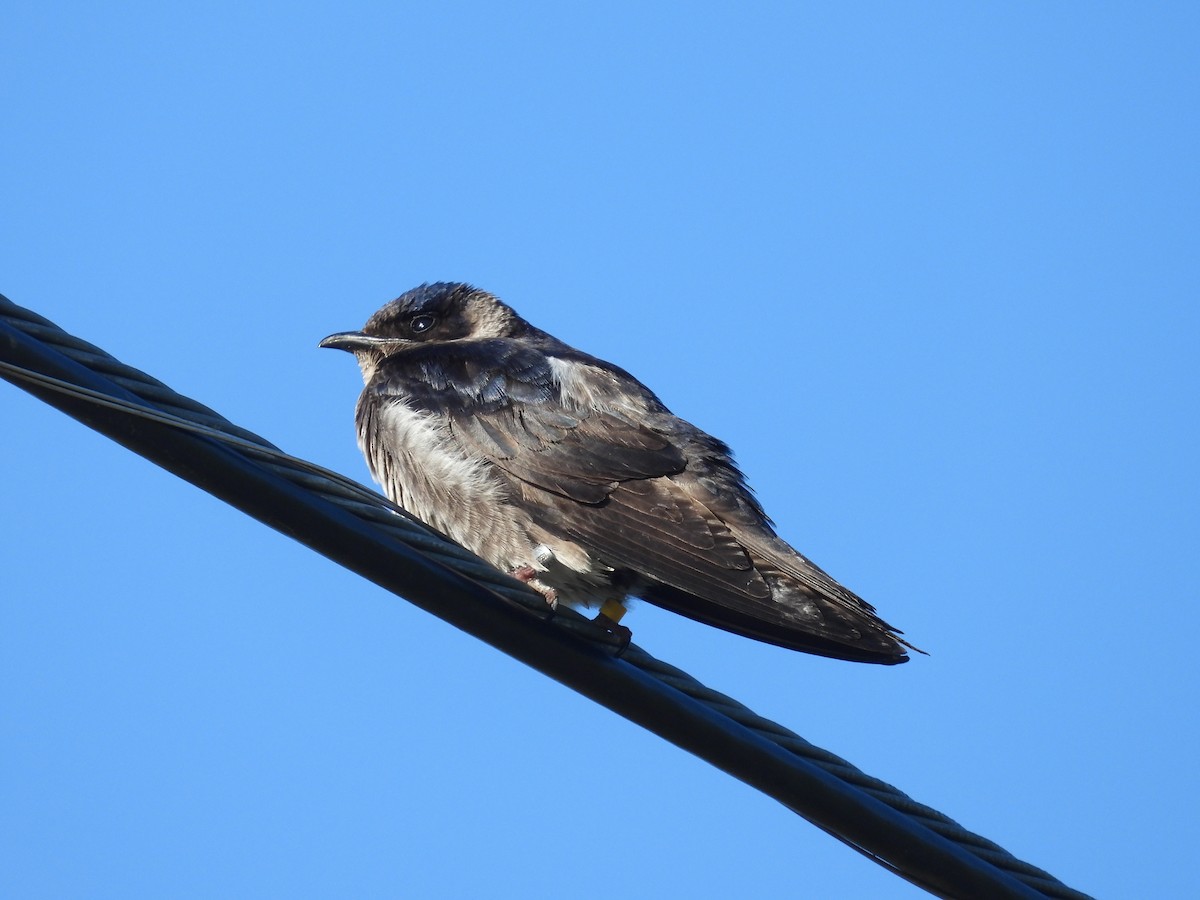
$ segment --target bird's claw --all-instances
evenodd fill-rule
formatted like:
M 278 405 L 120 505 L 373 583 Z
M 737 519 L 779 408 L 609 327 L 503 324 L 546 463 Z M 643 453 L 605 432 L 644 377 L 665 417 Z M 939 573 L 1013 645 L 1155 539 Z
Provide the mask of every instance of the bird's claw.
M 537 572 L 532 566 L 524 565 L 510 571 L 511 576 L 528 585 L 543 595 L 552 610 L 557 609 L 558 597 L 557 590 L 541 582 L 537 577 Z
M 628 647 L 632 639 L 632 631 L 626 626 L 622 625 L 612 617 L 602 608 L 601 612 L 596 615 L 593 622 L 618 639 L 618 646 L 617 655 L 623 653 Z M 622 607 L 622 614 L 625 609 Z

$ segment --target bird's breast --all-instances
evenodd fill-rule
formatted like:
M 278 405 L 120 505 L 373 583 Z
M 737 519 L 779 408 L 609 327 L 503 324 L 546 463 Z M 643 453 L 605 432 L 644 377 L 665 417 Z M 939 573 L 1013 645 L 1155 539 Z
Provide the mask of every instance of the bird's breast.
M 508 485 L 488 460 L 470 454 L 454 436 L 447 419 L 437 414 L 413 408 L 400 397 L 363 394 L 357 414 L 359 443 L 372 474 L 389 498 L 417 517 L 497 566 L 508 570 L 527 563 L 530 552 L 528 515 L 512 504 Z

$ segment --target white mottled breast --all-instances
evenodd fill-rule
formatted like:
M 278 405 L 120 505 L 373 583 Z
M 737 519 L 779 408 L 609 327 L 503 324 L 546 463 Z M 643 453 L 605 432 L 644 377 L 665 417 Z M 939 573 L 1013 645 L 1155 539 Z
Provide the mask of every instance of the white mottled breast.
M 414 409 L 399 398 L 390 398 L 373 420 L 381 434 L 367 435 L 362 430 L 372 419 L 360 416 L 359 444 L 375 479 L 394 502 L 501 569 L 509 570 L 532 563 L 533 543 L 529 536 L 531 523 L 527 514 L 509 502 L 508 489 L 486 460 L 470 457 L 452 434 L 447 424 L 434 414 Z
M 534 587 L 556 589 L 559 599 L 571 605 L 591 606 L 623 597 L 625 592 L 612 586 L 606 566 L 593 560 L 584 549 L 536 524 L 525 509 L 509 497 L 509 486 L 487 460 L 470 456 L 456 439 L 447 423 L 434 414 L 412 408 L 399 397 L 392 397 L 372 416 L 359 416 L 358 441 L 372 474 L 391 500 L 503 571 L 511 572 L 527 565 L 539 573 Z M 373 424 L 381 433 L 368 436 L 364 431 Z

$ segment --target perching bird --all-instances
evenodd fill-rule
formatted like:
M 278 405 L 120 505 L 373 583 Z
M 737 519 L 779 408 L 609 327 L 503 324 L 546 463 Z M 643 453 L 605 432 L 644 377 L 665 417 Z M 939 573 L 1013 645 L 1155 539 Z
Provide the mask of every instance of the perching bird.
M 603 608 L 602 614 L 618 622 L 629 595 L 723 629 L 791 649 L 854 661 L 893 664 L 907 661 L 906 642 L 864 602 L 779 538 L 723 443 L 671 413 L 649 389 L 618 367 L 577 350 L 529 324 L 495 296 L 465 284 L 437 282 L 412 289 L 373 314 L 361 332 L 333 333 L 319 345 L 354 352 L 366 384 L 355 408 L 358 440 L 374 477 L 393 501 L 499 568 L 533 585 L 552 601 Z

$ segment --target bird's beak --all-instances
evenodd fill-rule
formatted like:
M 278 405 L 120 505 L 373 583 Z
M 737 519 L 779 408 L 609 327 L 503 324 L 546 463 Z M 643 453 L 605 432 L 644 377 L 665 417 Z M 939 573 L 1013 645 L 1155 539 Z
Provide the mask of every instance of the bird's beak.
M 355 352 L 374 348 L 382 349 L 395 343 L 394 339 L 383 338 L 365 334 L 360 332 L 343 332 L 333 334 L 326 337 L 319 342 L 318 347 L 325 348 L 341 349 L 350 352 Z

